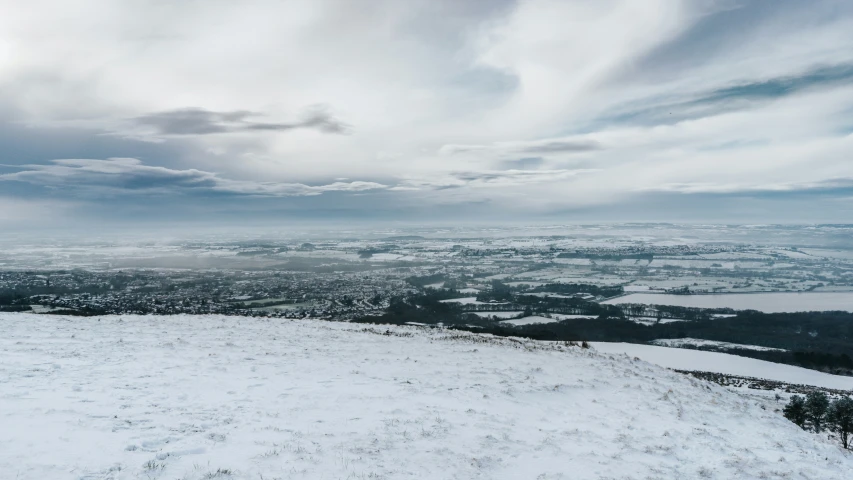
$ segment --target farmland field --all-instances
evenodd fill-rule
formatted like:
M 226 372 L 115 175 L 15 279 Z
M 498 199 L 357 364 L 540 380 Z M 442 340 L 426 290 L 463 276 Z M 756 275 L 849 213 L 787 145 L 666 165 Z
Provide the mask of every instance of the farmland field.
M 668 305 L 701 308 L 731 308 L 737 310 L 756 310 L 769 313 L 812 311 L 853 311 L 853 292 L 781 292 L 775 293 L 726 294 L 690 295 L 658 294 L 648 293 L 635 293 L 601 302 L 607 304 L 633 304 Z

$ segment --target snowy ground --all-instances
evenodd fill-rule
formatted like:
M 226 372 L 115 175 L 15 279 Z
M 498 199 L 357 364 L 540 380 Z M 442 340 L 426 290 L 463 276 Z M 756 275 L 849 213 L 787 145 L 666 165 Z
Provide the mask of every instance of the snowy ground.
M 720 350 L 740 349 L 760 351 L 777 351 L 784 352 L 784 349 L 752 345 L 741 344 L 693 338 L 665 339 L 654 340 L 650 343 L 660 346 L 681 348 L 688 347 L 696 347 Z
M 586 315 L 560 314 L 552 313 L 547 315 L 549 317 L 537 316 L 532 316 L 516 319 L 514 320 L 533 320 L 526 323 L 518 323 L 513 321 L 513 324 L 517 325 L 521 325 L 533 323 L 551 323 L 569 319 L 593 319 L 597 318 L 596 316 Z M 474 314 L 482 318 L 512 319 L 525 313 L 522 311 L 494 311 L 492 312 L 471 312 Z M 503 323 L 509 323 L 511 322 L 505 321 Z
M 476 297 L 463 297 L 461 298 L 457 298 L 442 300 L 439 301 L 442 303 L 457 303 L 465 305 L 480 305 L 489 304 L 498 305 L 506 303 L 504 302 L 481 302 L 476 300 Z
M 649 345 L 608 342 L 593 342 L 592 345 L 599 351 L 615 354 L 623 354 L 634 357 L 668 368 L 697 371 L 703 371 L 766 379 L 796 384 L 811 385 L 827 388 L 853 391 L 853 377 L 834 375 L 790 365 L 776 363 L 718 352 L 714 352 Z
M 742 293 L 691 295 L 644 293 L 634 293 L 601 302 L 605 304 L 629 304 L 670 305 L 699 308 L 732 308 L 736 310 L 750 309 L 768 313 L 814 311 L 827 311 L 836 310 L 853 312 L 853 292 L 778 292 L 776 293 Z
M 336 323 L 207 316 L 76 318 L 0 313 L 0 477 L 19 480 L 68 479 L 501 479 L 841 479 L 853 475 L 853 457 L 819 436 L 802 431 L 776 413 L 735 392 L 620 355 L 610 355 L 582 348 L 418 327 L 389 327 Z
M 548 315 L 553 318 L 561 321 L 569 319 L 595 319 L 598 317 L 594 315 L 587 315 L 567 314 L 549 313 Z

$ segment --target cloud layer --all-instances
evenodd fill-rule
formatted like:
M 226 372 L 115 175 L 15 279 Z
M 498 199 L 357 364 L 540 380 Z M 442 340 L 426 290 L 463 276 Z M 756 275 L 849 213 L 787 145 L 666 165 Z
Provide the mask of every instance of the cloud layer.
M 113 209 L 140 208 L 139 196 L 166 196 L 217 216 L 222 204 L 201 198 L 226 197 L 248 217 L 264 217 L 274 206 L 321 213 L 335 208 L 373 210 L 417 221 L 411 212 L 440 211 L 463 218 L 492 214 L 502 218 L 572 218 L 591 215 L 618 220 L 641 205 L 636 221 L 675 218 L 745 219 L 745 203 L 756 202 L 755 221 L 807 221 L 811 210 L 845 219 L 852 209 L 850 183 L 853 168 L 853 4 L 836 0 L 756 2 L 733 0 L 630 0 L 368 1 L 321 0 L 220 2 L 115 2 L 107 0 L 0 0 L 0 201 L 43 212 L 48 203 L 65 216 L 96 210 L 108 200 Z
M 315 129 L 324 133 L 343 134 L 349 129 L 348 125 L 333 116 L 323 106 L 315 106 L 306 111 L 298 121 L 291 123 L 261 122 L 250 120 L 261 115 L 255 112 L 247 111 L 214 112 L 199 108 L 186 108 L 142 115 L 131 120 L 131 124 L 144 130 L 151 130 L 152 135 L 203 135 L 258 131 L 282 132 L 297 129 Z
M 67 159 L 53 160 L 49 165 L 28 165 L 16 166 L 22 171 L 0 175 L 0 181 L 16 181 L 56 189 L 60 188 L 85 192 L 89 197 L 108 198 L 130 194 L 191 194 L 220 193 L 237 195 L 283 197 L 290 196 L 311 196 L 333 191 L 355 192 L 388 188 L 380 183 L 362 181 L 338 182 L 322 185 L 307 185 L 299 183 L 283 183 L 225 179 L 214 173 L 194 169 L 178 170 L 165 167 L 144 165 L 140 160 L 131 158 L 113 158 L 104 160 L 98 159 Z

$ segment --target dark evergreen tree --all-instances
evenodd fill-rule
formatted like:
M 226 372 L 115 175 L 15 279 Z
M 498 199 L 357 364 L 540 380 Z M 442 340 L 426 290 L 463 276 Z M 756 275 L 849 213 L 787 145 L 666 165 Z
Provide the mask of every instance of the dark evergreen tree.
M 847 449 L 850 448 L 850 435 L 853 430 L 853 399 L 848 397 L 844 397 L 833 402 L 828 409 L 825 422 L 828 429 L 833 432 L 838 434 L 843 448 Z
M 805 401 L 803 397 L 798 395 L 793 395 L 787 404 L 783 409 L 783 415 L 789 420 L 801 428 L 806 429 L 805 425 L 807 418 L 807 413 Z
M 820 391 L 812 391 L 807 395 L 805 403 L 807 412 L 808 420 L 812 428 L 815 432 L 819 433 L 822 429 L 826 413 L 829 406 L 829 400 L 826 394 Z

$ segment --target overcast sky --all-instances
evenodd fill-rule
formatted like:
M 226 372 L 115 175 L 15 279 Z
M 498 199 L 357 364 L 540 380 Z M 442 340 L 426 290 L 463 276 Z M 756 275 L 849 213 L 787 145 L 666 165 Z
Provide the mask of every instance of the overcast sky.
M 342 221 L 530 221 L 853 222 L 853 1 L 765 0 L 561 0 L 263 1 L 259 0 L 0 0 L 0 227 L 213 222 L 232 224 L 299 219 Z

